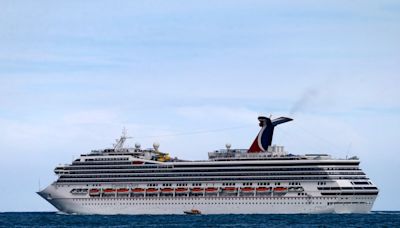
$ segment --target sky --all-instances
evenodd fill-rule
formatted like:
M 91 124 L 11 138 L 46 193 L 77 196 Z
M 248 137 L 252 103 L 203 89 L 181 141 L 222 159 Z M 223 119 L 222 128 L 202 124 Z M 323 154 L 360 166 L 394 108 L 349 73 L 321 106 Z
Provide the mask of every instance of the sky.
M 128 145 L 140 142 L 144 148 L 151 147 L 153 142 L 159 142 L 161 150 L 184 159 L 207 159 L 207 152 L 222 148 L 229 142 L 233 148 L 249 148 L 259 129 L 257 115 L 289 116 L 295 120 L 279 126 L 275 131 L 273 143 L 284 146 L 291 154 L 328 153 L 337 159 L 357 155 L 361 160 L 361 167 L 381 191 L 372 210 L 400 210 L 400 199 L 397 195 L 400 184 L 396 176 L 400 171 L 399 140 L 400 118 L 400 3 L 396 1 L 240 1 L 90 1 L 25 1 L 1 0 L 0 5 L 0 190 L 0 211 L 55 211 L 53 207 L 34 193 L 56 179 L 53 169 L 59 164 L 67 164 L 84 152 L 112 146 L 124 126 L 132 138 Z

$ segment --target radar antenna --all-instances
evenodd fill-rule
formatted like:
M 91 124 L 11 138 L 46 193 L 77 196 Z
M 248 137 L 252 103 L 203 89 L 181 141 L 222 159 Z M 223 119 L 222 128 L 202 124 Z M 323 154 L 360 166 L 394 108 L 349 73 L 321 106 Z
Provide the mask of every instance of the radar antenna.
M 118 151 L 119 150 L 123 148 L 124 148 L 124 144 L 127 138 L 128 139 L 133 137 L 128 137 L 127 134 L 127 129 L 124 127 L 122 131 L 122 135 L 121 135 L 120 139 L 116 139 L 116 143 L 114 145 L 113 143 L 114 149 L 114 150 Z

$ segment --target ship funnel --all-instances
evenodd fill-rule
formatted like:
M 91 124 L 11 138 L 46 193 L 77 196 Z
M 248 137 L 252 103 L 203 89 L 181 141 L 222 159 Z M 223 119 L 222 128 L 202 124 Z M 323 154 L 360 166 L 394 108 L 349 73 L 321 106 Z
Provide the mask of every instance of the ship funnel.
M 280 117 L 272 120 L 269 118 L 263 116 L 259 116 L 258 118 L 261 129 L 251 146 L 248 151 L 250 153 L 265 152 L 272 143 L 273 134 L 275 126 L 287 122 L 292 121 L 293 119 L 285 117 Z

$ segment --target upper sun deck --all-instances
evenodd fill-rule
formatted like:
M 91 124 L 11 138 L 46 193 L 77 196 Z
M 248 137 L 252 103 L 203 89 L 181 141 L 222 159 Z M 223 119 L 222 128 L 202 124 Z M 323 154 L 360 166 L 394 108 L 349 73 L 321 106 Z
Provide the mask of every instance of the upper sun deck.
M 140 149 L 139 147 L 133 148 L 121 148 L 117 150 L 113 149 L 94 150 L 88 154 L 82 154 L 80 160 L 81 162 L 86 161 L 109 160 L 116 160 L 116 157 L 125 157 L 126 159 L 130 156 L 129 160 L 150 160 L 157 163 L 164 162 L 200 162 L 237 161 L 242 161 L 271 160 L 275 161 L 284 160 L 358 160 L 358 157 L 352 157 L 348 159 L 336 159 L 327 154 L 313 154 L 297 155 L 291 154 L 284 150 L 284 146 L 278 146 L 274 145 L 268 147 L 267 151 L 264 152 L 252 153 L 245 149 L 233 149 L 227 148 L 214 151 L 208 153 L 208 160 L 183 160 L 176 158 L 170 158 L 169 154 L 158 151 L 158 146 L 156 150 L 152 148 L 144 149 Z M 106 159 L 101 157 L 108 157 Z
M 222 149 L 207 153 L 210 161 L 221 161 L 244 160 L 331 160 L 333 159 L 330 155 L 326 154 L 314 154 L 296 155 L 288 153 L 285 151 L 283 146 L 276 146 L 278 145 L 269 146 L 266 151 L 262 152 L 253 153 L 246 149 L 230 149 L 230 145 L 228 144 L 226 149 Z M 357 157 L 352 157 L 351 160 L 357 160 Z
M 233 161 L 256 160 L 333 160 L 330 155 L 324 154 L 315 154 L 295 155 L 287 153 L 283 146 L 271 145 L 274 128 L 280 124 L 292 121 L 292 119 L 285 117 L 281 117 L 273 119 L 262 116 L 258 117 L 258 118 L 261 129 L 249 149 L 231 149 L 231 144 L 226 144 L 226 149 L 216 150 L 208 153 L 208 161 Z M 136 143 L 134 148 L 123 147 L 128 137 L 125 129 L 124 129 L 120 138 L 116 140 L 116 142 L 111 149 L 93 150 L 91 153 L 80 156 L 82 161 L 89 160 L 88 157 L 96 157 L 125 155 L 140 159 L 156 161 L 157 162 L 185 162 L 177 158 L 171 159 L 168 153 L 159 152 L 159 143 L 154 143 L 152 148 L 142 149 L 140 144 Z M 348 160 L 357 160 L 357 157 L 353 157 Z

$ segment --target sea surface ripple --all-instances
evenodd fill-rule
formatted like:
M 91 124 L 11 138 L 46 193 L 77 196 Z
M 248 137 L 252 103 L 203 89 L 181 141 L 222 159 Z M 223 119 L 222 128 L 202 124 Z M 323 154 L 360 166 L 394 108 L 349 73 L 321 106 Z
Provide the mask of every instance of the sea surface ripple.
M 53 212 L 8 212 L 0 213 L 0 227 L 197 227 L 297 227 L 400 227 L 400 211 L 376 211 L 368 214 L 314 214 L 276 215 L 130 215 L 116 215 L 112 216 L 94 215 L 70 215 Z

